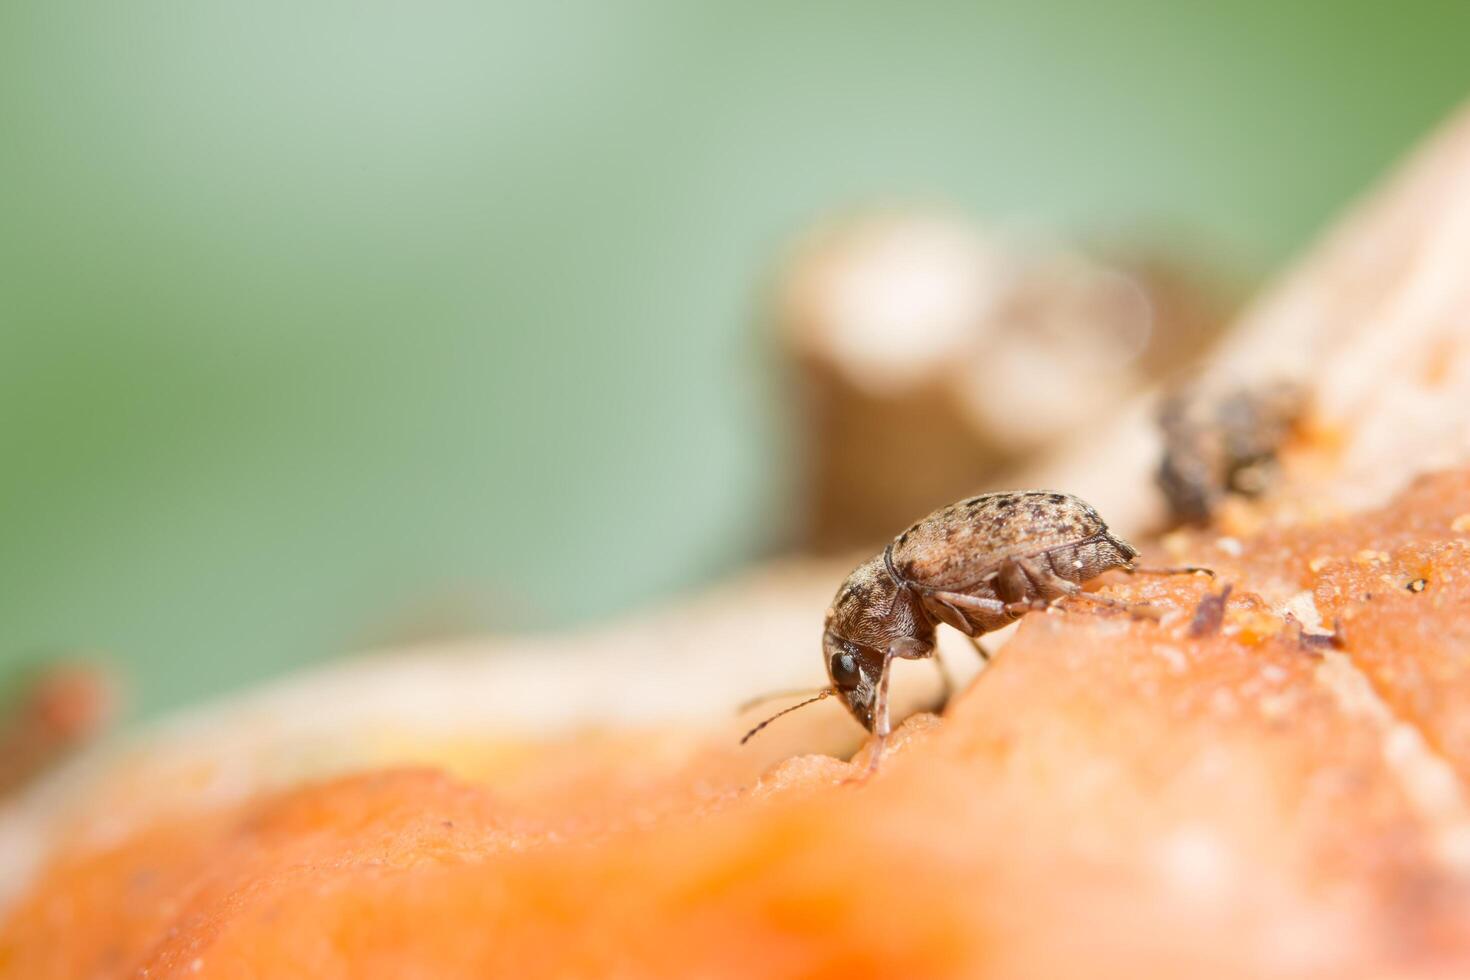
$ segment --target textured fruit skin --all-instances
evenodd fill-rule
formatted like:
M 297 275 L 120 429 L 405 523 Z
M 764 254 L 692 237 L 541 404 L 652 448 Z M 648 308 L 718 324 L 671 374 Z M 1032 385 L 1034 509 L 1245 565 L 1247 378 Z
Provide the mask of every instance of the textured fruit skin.
M 564 742 L 491 749 L 498 766 L 471 784 L 429 771 L 370 771 L 216 808 L 194 778 L 177 790 L 198 809 L 111 839 L 79 839 L 56 853 L 0 927 L 0 976 L 30 980 L 291 977 L 331 980 L 604 977 L 873 977 L 937 980 L 1135 980 L 1139 977 L 1425 980 L 1470 976 L 1470 882 L 1460 849 L 1468 815 L 1442 788 L 1470 783 L 1470 469 L 1419 482 L 1390 507 L 1330 522 L 1266 526 L 1224 549 L 1218 532 L 1182 532 L 1168 557 L 1208 564 L 1233 588 L 1217 629 L 1192 636 L 1191 616 L 1214 586 L 1198 575 L 1119 580 L 1112 594 L 1167 611 L 1162 620 L 1090 616 L 1075 606 L 1024 621 L 1005 652 L 937 718 L 919 713 L 893 733 L 881 776 L 856 793 L 840 784 L 865 764 L 800 753 L 805 733 L 779 728 L 769 736 L 793 756 L 768 772 L 724 730 L 595 730 Z M 1341 627 L 1342 648 L 1304 649 L 1295 616 Z
M 823 645 L 830 679 L 856 719 L 868 729 L 883 735 L 888 729 L 885 699 L 886 676 L 891 659 L 920 659 L 932 655 L 936 624 L 943 622 L 974 638 L 1009 624 L 1030 608 L 1078 592 L 1081 584 L 1111 569 L 1130 568 L 1137 551 L 1110 533 L 1104 521 L 1090 505 L 1073 495 L 1047 491 L 1010 491 L 974 496 L 935 511 L 899 534 L 880 554 L 858 566 L 839 589 L 825 619 Z
M 1217 532 L 1183 532 L 1167 557 L 1208 564 L 1233 587 L 1219 629 L 1192 636 L 1190 615 L 1219 588 L 1200 576 L 1122 579 L 1109 592 L 1165 611 L 1161 619 L 1092 616 L 1078 606 L 1025 620 L 1005 651 L 944 713 L 913 716 L 891 736 L 882 776 L 856 791 L 840 784 L 864 766 L 802 751 L 800 726 L 771 732 L 778 753 L 757 759 L 733 745 L 737 720 L 714 732 L 593 730 L 573 740 L 493 749 L 498 768 L 469 783 L 427 771 L 372 771 L 216 808 L 192 771 L 179 777 L 196 810 L 113 838 L 87 837 L 61 849 L 0 928 L 0 976 L 27 980 L 306 977 L 328 980 L 614 977 L 1134 980 L 1141 977 L 1437 980 L 1470 975 L 1470 882 L 1459 846 L 1467 814 L 1445 790 L 1470 783 L 1470 469 L 1419 482 L 1390 507 L 1337 520 L 1269 525 L 1223 549 Z M 1339 627 L 1342 648 L 1304 648 L 1296 617 Z M 794 756 L 760 775 L 784 751 Z

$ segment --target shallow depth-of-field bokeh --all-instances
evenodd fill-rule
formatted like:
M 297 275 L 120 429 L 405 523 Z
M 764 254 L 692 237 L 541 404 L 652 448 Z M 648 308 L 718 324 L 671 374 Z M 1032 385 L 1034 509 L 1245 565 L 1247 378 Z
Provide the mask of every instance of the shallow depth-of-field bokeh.
M 799 467 L 781 423 L 778 376 L 760 342 L 763 288 L 789 237 L 825 213 L 874 200 L 918 199 L 1079 235 L 1144 235 L 1188 242 L 1230 275 L 1247 279 L 1275 266 L 1470 90 L 1470 7 L 1245 3 L 1215 10 L 1161 3 L 909 4 L 871 10 L 839 5 L 630 3 L 600 4 L 225 2 L 111 4 L 8 0 L 0 10 L 0 670 L 71 649 L 105 651 L 128 677 L 135 709 L 147 713 L 345 650 L 430 632 L 548 625 L 600 616 L 700 582 L 780 544 Z

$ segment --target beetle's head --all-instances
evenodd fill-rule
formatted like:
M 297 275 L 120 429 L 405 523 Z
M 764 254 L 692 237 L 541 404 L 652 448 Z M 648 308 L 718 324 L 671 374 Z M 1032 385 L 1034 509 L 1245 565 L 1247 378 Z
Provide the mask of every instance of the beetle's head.
M 741 740 L 742 745 L 780 717 L 805 706 L 835 695 L 840 696 L 854 717 L 869 731 L 873 731 L 875 699 L 884 659 L 882 654 L 872 648 L 850 641 L 832 629 L 830 625 L 823 633 L 823 647 L 831 685 L 819 689 L 808 699 L 776 713 L 751 729 Z
M 1108 556 L 1120 566 L 1130 566 L 1139 554 L 1138 550 L 1127 542 L 1109 533 L 1106 537 L 1106 541 L 1114 553 Z
M 824 654 L 833 690 L 841 696 L 856 720 L 870 732 L 873 728 L 873 713 L 878 681 L 882 670 L 883 655 L 875 649 L 855 643 L 829 629 L 823 635 Z

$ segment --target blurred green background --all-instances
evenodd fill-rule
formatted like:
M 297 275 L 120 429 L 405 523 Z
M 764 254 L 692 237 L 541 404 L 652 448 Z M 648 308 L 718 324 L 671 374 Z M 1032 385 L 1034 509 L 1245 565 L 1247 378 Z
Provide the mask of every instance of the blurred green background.
M 795 474 L 769 365 L 757 341 L 763 290 L 784 241 L 816 217 L 865 200 L 915 197 L 1082 234 L 1164 229 L 1189 236 L 1233 273 L 1256 277 L 1276 266 L 1470 91 L 1470 5 L 1092 3 L 827 5 L 638 3 L 524 4 L 423 0 L 412 3 L 5 0 L 0 18 L 0 669 L 73 647 L 110 651 L 128 674 L 135 709 L 146 714 L 325 656 L 434 626 L 529 628 L 598 617 L 704 581 L 779 544 Z

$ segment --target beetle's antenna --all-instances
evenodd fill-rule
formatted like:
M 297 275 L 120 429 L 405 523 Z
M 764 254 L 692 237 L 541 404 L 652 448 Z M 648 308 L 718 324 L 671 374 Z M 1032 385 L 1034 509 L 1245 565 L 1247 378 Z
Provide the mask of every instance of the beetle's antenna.
M 831 690 L 827 687 L 813 688 L 791 689 L 771 692 L 749 699 L 737 707 L 737 713 L 742 713 L 758 705 L 774 700 L 787 697 L 812 695 L 825 690 Z
M 827 687 L 814 696 L 797 704 L 782 710 L 761 722 L 745 734 L 740 741 L 741 745 L 745 744 L 748 740 L 775 720 L 787 714 L 800 708 L 833 695 L 836 691 Z

